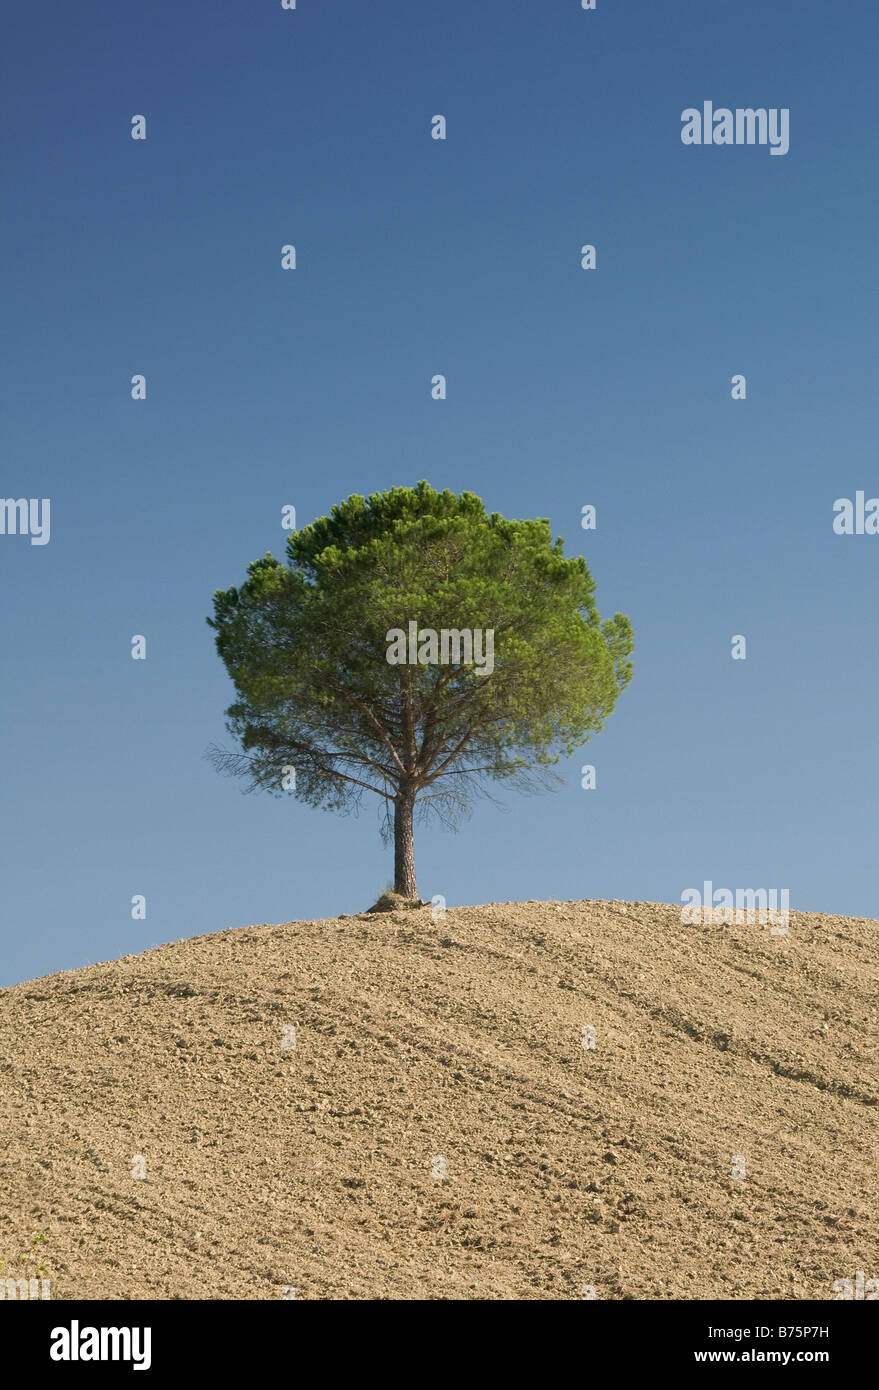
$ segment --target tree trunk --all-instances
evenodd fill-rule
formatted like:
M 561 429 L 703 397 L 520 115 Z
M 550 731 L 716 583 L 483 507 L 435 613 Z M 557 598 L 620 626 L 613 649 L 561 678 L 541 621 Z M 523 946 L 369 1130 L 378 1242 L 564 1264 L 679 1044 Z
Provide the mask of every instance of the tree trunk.
M 394 847 L 395 853 L 394 892 L 414 901 L 418 898 L 414 857 L 413 814 L 415 801 L 415 792 L 405 788 L 399 792 L 394 801 Z

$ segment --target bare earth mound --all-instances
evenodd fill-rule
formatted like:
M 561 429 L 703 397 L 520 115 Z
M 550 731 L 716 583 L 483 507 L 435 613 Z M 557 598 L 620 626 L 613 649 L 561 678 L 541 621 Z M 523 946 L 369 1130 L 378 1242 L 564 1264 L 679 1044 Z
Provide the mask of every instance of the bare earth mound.
M 429 909 L 230 930 L 0 991 L 0 1278 L 47 1272 L 55 1298 L 198 1299 L 464 1299 L 655 1299 L 832 1299 L 838 1279 L 879 1278 L 876 1169 L 879 1146 L 879 941 L 876 922 L 793 912 L 786 936 L 759 926 L 682 926 L 679 907 L 624 902 L 532 903 L 451 909 L 437 922 Z

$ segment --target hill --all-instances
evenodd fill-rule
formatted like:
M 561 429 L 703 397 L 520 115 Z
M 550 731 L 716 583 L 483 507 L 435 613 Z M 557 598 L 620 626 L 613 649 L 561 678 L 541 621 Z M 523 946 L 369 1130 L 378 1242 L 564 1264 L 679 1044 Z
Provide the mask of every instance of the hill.
M 485 1299 L 599 1299 L 833 1299 L 836 1279 L 879 1276 L 879 1236 L 876 1228 L 879 1077 L 879 941 L 876 922 L 793 912 L 785 936 L 759 926 L 681 925 L 679 906 L 589 901 L 504 904 L 452 909 L 438 922 L 428 909 L 228 930 L 0 990 L 0 1256 L 3 1277 L 47 1271 L 55 1297 L 222 1299 L 304 1298 Z

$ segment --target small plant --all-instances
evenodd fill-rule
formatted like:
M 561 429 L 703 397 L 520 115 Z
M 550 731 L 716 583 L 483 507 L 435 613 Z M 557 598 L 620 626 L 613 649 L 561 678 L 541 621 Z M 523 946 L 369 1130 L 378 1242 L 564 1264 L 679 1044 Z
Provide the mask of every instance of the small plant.
M 40 1234 L 36 1234 L 31 1237 L 32 1249 L 18 1256 L 19 1261 L 26 1264 L 32 1259 L 39 1258 L 40 1252 L 39 1247 L 47 1241 L 47 1236 Z M 45 1264 L 41 1262 L 37 1266 L 37 1274 L 45 1277 L 44 1281 L 48 1286 L 48 1272 Z M 5 1270 L 4 1262 L 0 1260 L 0 1279 L 9 1277 Z M 33 1274 L 29 1278 L 32 1285 L 35 1281 Z M 52 1297 L 51 1293 L 43 1296 Z

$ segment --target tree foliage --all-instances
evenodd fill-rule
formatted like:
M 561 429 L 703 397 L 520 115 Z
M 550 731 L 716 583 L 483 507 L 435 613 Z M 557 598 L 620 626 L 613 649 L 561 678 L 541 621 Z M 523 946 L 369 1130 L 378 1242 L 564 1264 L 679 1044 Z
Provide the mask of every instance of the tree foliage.
M 602 623 L 596 609 L 593 581 L 583 557 L 565 557 L 546 520 L 509 520 L 491 513 L 473 493 L 437 492 L 423 482 L 367 497 L 351 496 L 325 516 L 288 538 L 286 565 L 269 555 L 250 564 L 243 585 L 216 592 L 210 626 L 238 697 L 226 714 L 240 751 L 212 753 L 219 768 L 247 777 L 248 785 L 280 793 L 283 766 L 295 766 L 295 794 L 313 805 L 346 811 L 370 794 L 382 798 L 389 814 L 410 821 L 415 804 L 455 825 L 475 794 L 488 793 L 491 782 L 545 783 L 547 768 L 598 732 L 631 675 L 632 634 L 629 620 L 620 614 Z M 412 620 L 422 629 L 494 629 L 494 666 L 490 675 L 464 664 L 389 665 L 387 658 L 389 630 L 406 629 Z

